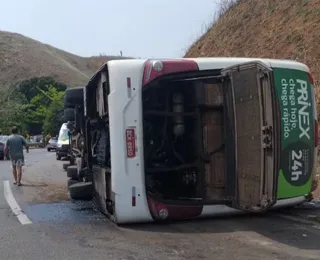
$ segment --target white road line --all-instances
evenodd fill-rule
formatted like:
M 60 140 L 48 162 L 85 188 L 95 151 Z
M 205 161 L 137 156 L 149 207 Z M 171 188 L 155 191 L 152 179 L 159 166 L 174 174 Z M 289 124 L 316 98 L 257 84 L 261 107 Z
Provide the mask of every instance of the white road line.
M 18 219 L 22 225 L 31 224 L 32 224 L 32 221 L 28 218 L 26 214 L 23 213 L 20 207 L 14 197 L 10 186 L 10 182 L 7 180 L 6 180 L 2 183 L 4 183 L 4 195 L 6 200 L 12 211 Z

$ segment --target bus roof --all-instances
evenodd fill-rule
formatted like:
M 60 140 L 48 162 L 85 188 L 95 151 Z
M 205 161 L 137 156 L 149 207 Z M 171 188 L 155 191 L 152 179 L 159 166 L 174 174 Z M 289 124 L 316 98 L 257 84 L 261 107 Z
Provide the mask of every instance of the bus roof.
M 278 68 L 284 68 L 295 69 L 304 71 L 309 72 L 309 68 L 304 64 L 296 61 L 284 59 L 273 59 L 253 58 L 249 58 L 227 57 L 214 57 L 212 58 L 188 58 L 189 60 L 193 60 L 198 63 L 199 67 L 201 70 L 206 69 L 220 69 L 235 65 L 236 64 L 249 62 L 256 61 L 260 61 L 269 66 L 269 67 Z
M 165 59 L 151 59 L 154 60 L 158 60 L 162 61 L 167 60 L 191 60 L 195 61 L 198 65 L 200 70 L 208 70 L 221 69 L 241 63 L 256 61 L 262 62 L 266 65 L 273 68 L 283 68 L 294 69 L 303 71 L 310 72 L 309 68 L 304 64 L 296 61 L 284 59 L 275 59 L 253 58 L 229 57 L 207 57 L 203 58 L 187 58 Z M 107 66 L 119 67 L 125 64 L 127 65 L 129 64 L 132 66 L 144 66 L 144 65 L 148 59 L 123 59 L 119 60 L 110 60 L 105 63 L 101 67 L 91 78 L 86 86 L 93 84 L 99 79 L 99 74 L 103 71 L 107 70 Z

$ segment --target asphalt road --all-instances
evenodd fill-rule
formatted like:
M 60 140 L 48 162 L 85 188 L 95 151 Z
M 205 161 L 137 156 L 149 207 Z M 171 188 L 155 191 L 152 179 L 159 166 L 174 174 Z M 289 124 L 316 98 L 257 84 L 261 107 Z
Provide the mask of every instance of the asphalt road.
M 4 181 L 11 180 L 11 171 L 9 162 L 0 162 L 0 174 L 1 178 L 0 189 L 0 259 L 21 259 L 26 260 L 57 259 L 62 260 L 97 259 L 146 259 L 150 260 L 157 259 L 238 259 L 242 260 L 246 259 L 320 259 L 320 223 L 299 219 L 301 215 L 307 216 L 319 214 L 320 209 L 300 209 L 292 211 L 274 212 L 261 216 L 242 216 L 195 221 L 187 221 L 162 225 L 149 224 L 125 226 L 119 227 L 107 220 L 100 213 L 93 210 L 91 203 L 74 203 L 68 200 L 65 184 L 66 180 L 66 174 L 62 169 L 62 162 L 56 161 L 53 153 L 49 153 L 44 150 L 31 150 L 30 154 L 26 155 L 26 165 L 23 178 L 25 185 L 20 187 L 10 185 L 13 196 L 25 214 L 33 223 L 22 225 L 10 207 L 7 200 L 4 196 Z

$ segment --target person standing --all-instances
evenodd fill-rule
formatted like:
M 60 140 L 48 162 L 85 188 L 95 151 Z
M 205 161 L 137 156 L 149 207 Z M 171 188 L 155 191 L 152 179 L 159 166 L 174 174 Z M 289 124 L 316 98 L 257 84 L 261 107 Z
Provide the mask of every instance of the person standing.
M 11 134 L 7 140 L 6 145 L 6 149 L 8 149 L 10 156 L 11 159 L 13 172 L 14 182 L 15 185 L 21 186 L 22 168 L 23 165 L 24 167 L 24 159 L 23 146 L 24 148 L 25 146 L 27 154 L 29 152 L 29 148 L 26 141 L 24 137 L 18 134 L 18 129 L 17 127 L 13 127 L 11 132 L 13 133 Z

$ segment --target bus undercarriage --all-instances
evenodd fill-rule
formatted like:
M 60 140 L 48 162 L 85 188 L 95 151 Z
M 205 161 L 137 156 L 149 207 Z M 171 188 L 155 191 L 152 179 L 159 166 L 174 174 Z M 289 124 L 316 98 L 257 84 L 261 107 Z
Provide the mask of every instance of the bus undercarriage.
M 222 83 L 220 78 L 205 80 L 164 80 L 156 81 L 145 89 L 142 94 L 143 101 L 144 151 L 146 182 L 148 194 L 154 198 L 162 200 L 175 202 L 206 203 L 225 204 L 225 147 L 224 108 Z

